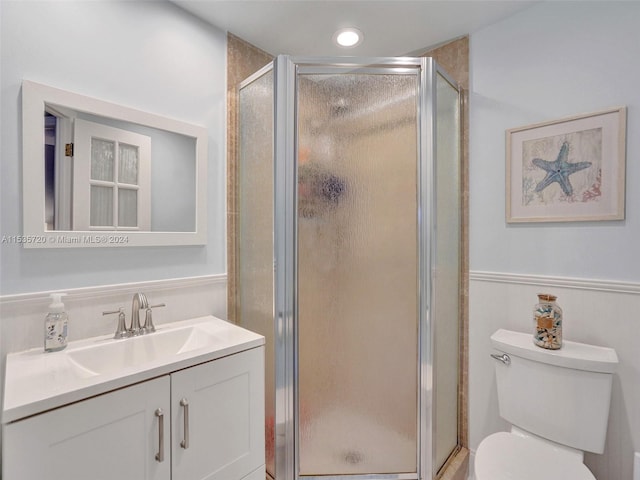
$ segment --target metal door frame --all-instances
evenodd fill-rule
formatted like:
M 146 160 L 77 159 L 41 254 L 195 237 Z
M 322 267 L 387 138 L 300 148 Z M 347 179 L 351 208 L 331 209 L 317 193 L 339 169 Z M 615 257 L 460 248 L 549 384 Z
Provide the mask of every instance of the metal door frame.
M 436 250 L 433 232 L 436 227 L 435 208 L 436 97 L 435 86 L 438 73 L 460 92 L 457 84 L 437 64 L 432 58 L 416 58 L 300 57 L 278 56 L 274 62 L 275 101 L 274 116 L 274 254 L 275 382 L 275 465 L 277 480 L 431 480 L 434 474 L 433 458 L 434 446 L 433 415 L 434 409 L 433 382 L 433 327 L 430 314 L 435 302 L 431 273 L 432 263 Z M 417 472 L 413 473 L 323 476 L 299 476 L 297 412 L 298 342 L 296 328 L 298 291 L 297 286 L 297 146 L 297 73 L 342 73 L 355 72 L 403 74 L 414 72 L 418 75 L 418 180 L 418 294 L 419 308 L 418 359 Z

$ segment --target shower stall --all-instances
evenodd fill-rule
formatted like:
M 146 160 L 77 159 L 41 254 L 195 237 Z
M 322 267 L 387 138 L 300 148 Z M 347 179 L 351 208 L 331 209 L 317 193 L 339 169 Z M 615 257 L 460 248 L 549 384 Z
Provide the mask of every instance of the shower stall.
M 277 480 L 318 479 L 434 479 L 458 447 L 459 330 L 461 269 L 460 103 L 458 86 L 431 58 L 304 58 L 281 56 L 240 84 L 239 101 L 237 323 L 266 336 L 266 459 L 268 475 Z

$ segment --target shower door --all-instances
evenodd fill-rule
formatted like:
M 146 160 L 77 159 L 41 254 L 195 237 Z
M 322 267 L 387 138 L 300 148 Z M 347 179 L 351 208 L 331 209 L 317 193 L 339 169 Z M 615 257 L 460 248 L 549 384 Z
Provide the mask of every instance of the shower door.
M 299 68 L 297 83 L 297 326 L 298 455 L 300 476 L 408 473 L 417 471 L 418 381 L 418 260 L 417 240 L 418 164 L 418 72 L 388 68 L 335 71 L 324 73 L 322 69 Z
M 432 311 L 457 316 L 443 301 L 437 309 L 435 267 L 458 271 L 456 258 L 440 262 L 435 233 L 440 204 L 450 204 L 445 193 L 436 197 L 436 158 L 442 149 L 436 149 L 435 86 L 440 76 L 432 59 L 304 59 L 281 56 L 270 66 L 246 81 L 241 89 L 240 194 L 240 323 L 267 336 L 267 353 L 267 472 L 277 480 L 350 478 L 357 479 L 430 479 L 438 468 L 433 416 L 434 358 Z M 456 172 L 438 174 L 437 180 L 451 196 L 459 196 L 459 187 L 446 180 Z M 438 291 L 458 299 L 458 285 L 448 281 Z M 268 183 L 273 172 L 273 187 L 255 185 L 255 181 Z M 453 147 L 448 160 L 457 163 L 457 152 Z M 451 224 L 459 219 L 459 212 L 451 211 Z M 455 116 L 450 131 L 456 141 Z M 242 107 L 243 94 L 252 106 Z M 451 376 L 457 382 L 457 362 Z M 243 204 L 253 211 L 243 215 Z M 458 432 L 454 418 L 453 437 Z M 456 391 L 450 401 L 457 404 Z M 445 223 L 444 244 L 449 225 Z

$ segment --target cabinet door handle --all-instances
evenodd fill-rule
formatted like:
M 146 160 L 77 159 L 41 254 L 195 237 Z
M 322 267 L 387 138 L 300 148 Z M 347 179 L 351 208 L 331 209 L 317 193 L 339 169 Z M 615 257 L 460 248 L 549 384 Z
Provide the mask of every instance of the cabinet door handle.
M 155 415 L 158 419 L 159 437 L 159 450 L 155 457 L 156 461 L 160 463 L 164 461 L 164 414 L 161 408 L 159 408 L 155 411 Z
M 185 450 L 189 448 L 189 404 L 187 398 L 183 398 L 180 400 L 180 404 L 183 408 L 184 422 L 184 437 L 180 444 L 181 447 Z

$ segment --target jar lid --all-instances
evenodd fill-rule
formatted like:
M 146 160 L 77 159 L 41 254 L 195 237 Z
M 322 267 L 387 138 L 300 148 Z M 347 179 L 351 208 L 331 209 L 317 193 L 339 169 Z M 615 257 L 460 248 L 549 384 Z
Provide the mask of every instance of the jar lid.
M 544 301 L 556 301 L 557 297 L 557 296 L 549 294 L 537 294 L 539 300 Z

